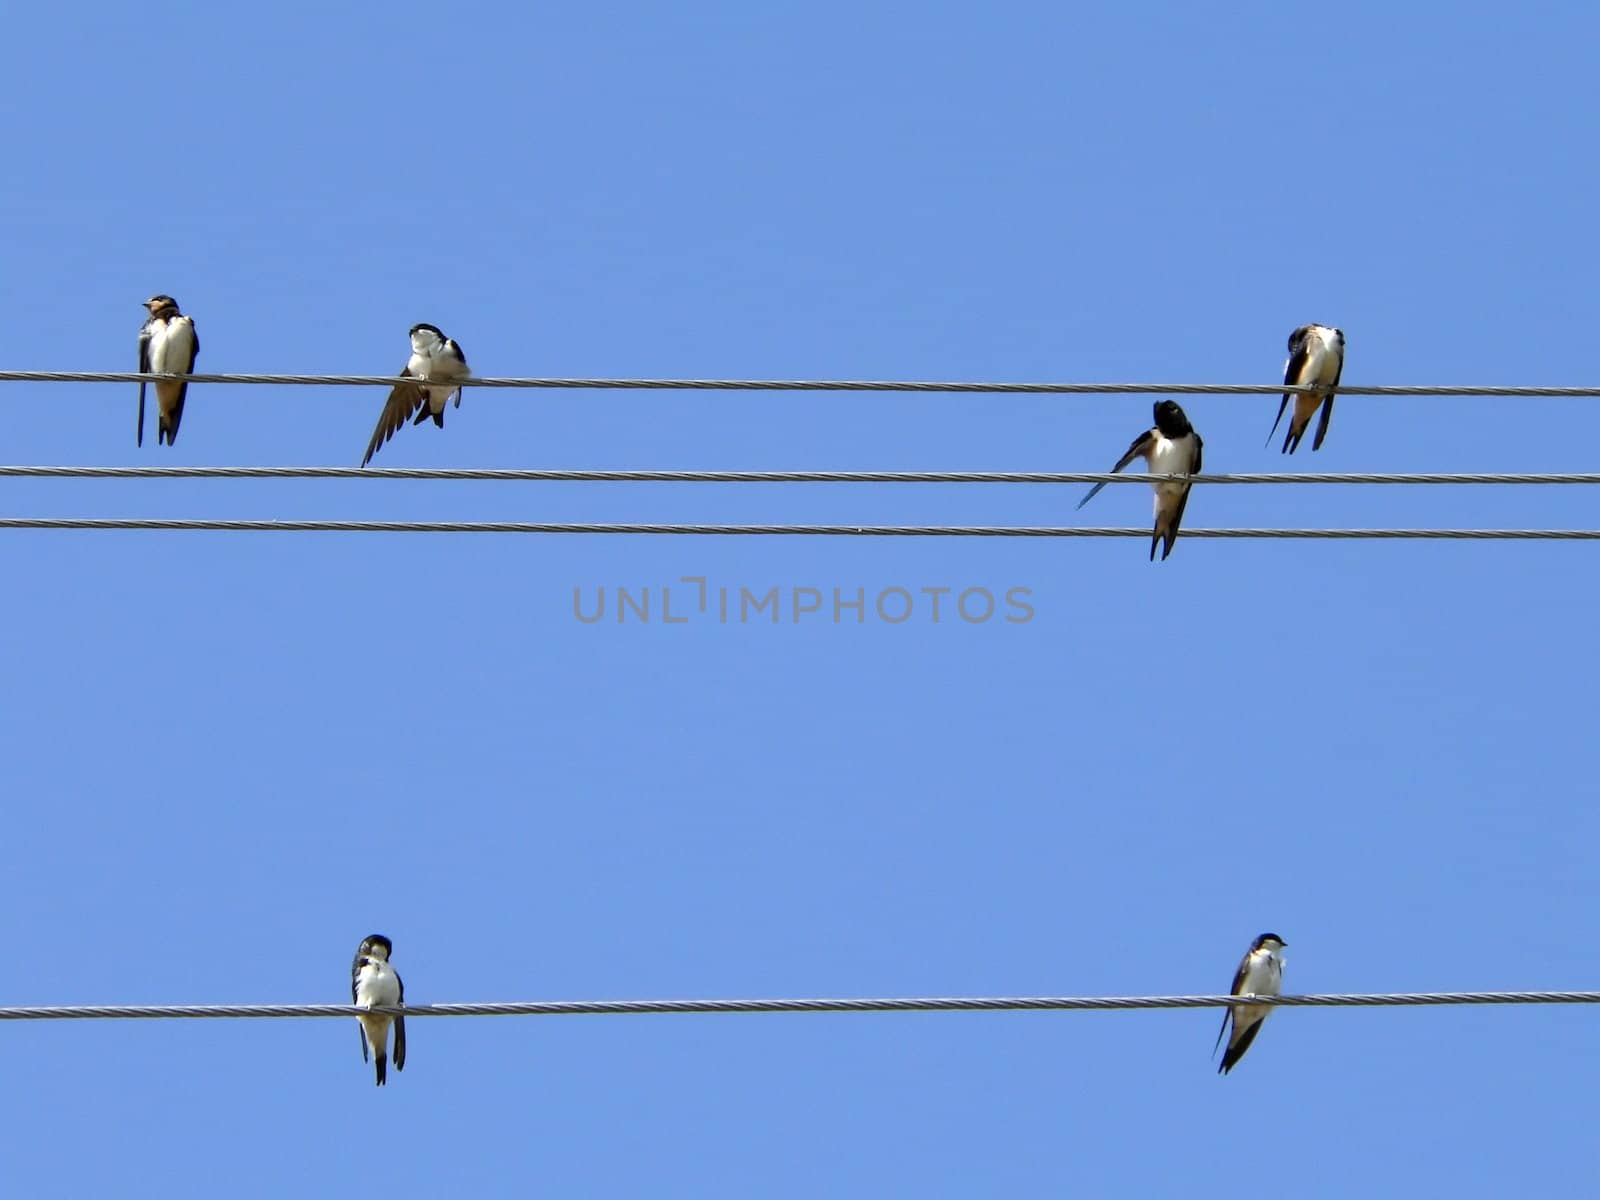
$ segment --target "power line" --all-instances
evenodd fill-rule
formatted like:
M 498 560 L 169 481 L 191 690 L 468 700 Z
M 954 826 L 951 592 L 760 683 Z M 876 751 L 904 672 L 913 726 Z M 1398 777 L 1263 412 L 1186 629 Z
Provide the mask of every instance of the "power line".
M 456 533 L 569 534 L 590 535 L 961 537 L 1100 538 L 1150 538 L 1150 528 L 1110 527 L 891 525 L 766 525 L 480 521 L 281 520 L 162 518 L 56 518 L 0 517 L 0 530 L 103 530 L 261 532 Z M 1199 528 L 1182 530 L 1182 539 L 1444 540 L 1600 540 L 1600 530 L 1572 529 L 1322 528 Z
M 1149 483 L 1186 478 L 1167 474 L 1116 474 L 1105 472 L 807 470 L 424 468 L 316 466 L 110 466 L 0 465 L 0 477 L 143 479 L 147 478 L 392 479 L 513 481 L 755 483 L 999 483 L 1018 484 Z M 1201 474 L 1187 478 L 1196 484 L 1419 484 L 1477 485 L 1522 484 L 1537 485 L 1600 484 L 1600 473 L 1285 473 Z
M 1287 995 L 1283 996 L 1183 995 L 1108 997 L 812 998 L 808 999 L 557 1001 L 489 1003 L 452 1003 L 367 1009 L 343 1004 L 268 1005 L 0 1006 L 0 1020 L 111 1019 L 291 1018 L 352 1017 L 368 1012 L 411 1017 L 785 1013 L 1134 1010 L 1217 1008 L 1239 1003 L 1280 1007 L 1396 1007 L 1505 1004 L 1600 1004 L 1600 991 L 1498 991 L 1464 992 Z
M 1132 394 L 1273 395 L 1327 390 L 1339 395 L 1401 396 L 1600 397 L 1600 387 L 1409 385 L 1363 386 L 1342 384 L 1331 390 L 1309 385 L 1243 384 L 1067 383 L 710 379 L 641 379 L 485 377 L 467 379 L 461 386 L 481 388 L 885 392 L 1055 394 Z M 120 372 L 0 371 L 0 382 L 77 383 L 122 383 L 184 380 L 199 384 L 260 384 L 290 386 L 394 386 L 399 380 L 395 375 L 305 375 L 249 373 L 175 374 Z

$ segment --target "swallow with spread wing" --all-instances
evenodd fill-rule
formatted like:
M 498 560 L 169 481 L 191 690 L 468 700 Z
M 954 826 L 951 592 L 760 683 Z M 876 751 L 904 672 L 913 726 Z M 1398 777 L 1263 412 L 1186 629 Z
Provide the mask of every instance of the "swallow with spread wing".
M 1112 473 L 1119 473 L 1136 458 L 1144 458 L 1151 474 L 1192 475 L 1201 472 L 1203 441 L 1192 426 L 1183 410 L 1176 402 L 1165 400 L 1154 404 L 1154 426 L 1137 437 L 1112 469 Z M 1153 482 L 1155 516 L 1150 558 L 1154 562 L 1156 547 L 1164 541 L 1163 561 L 1172 553 L 1189 495 L 1191 480 Z M 1079 510 L 1106 485 L 1103 480 L 1092 488 L 1078 504 Z
M 461 382 L 471 374 L 461 347 L 435 326 L 423 323 L 413 326 L 410 331 L 412 354 L 401 373 L 402 379 L 392 390 L 385 404 L 361 465 L 367 465 L 374 453 L 415 415 L 413 424 L 419 424 L 430 417 L 442 429 L 444 408 L 453 393 L 457 409 L 460 405 Z

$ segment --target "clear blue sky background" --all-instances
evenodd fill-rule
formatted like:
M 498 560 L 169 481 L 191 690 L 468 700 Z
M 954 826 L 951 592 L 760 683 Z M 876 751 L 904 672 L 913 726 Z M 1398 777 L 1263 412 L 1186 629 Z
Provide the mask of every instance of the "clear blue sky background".
M 1182 541 L 1163 565 L 1140 542 L 4 533 L 0 1003 L 342 1001 L 357 940 L 385 931 L 413 1001 L 804 995 L 1119 994 L 1220 991 L 1255 933 L 1285 936 L 1290 991 L 1594 987 L 1593 562 L 1589 545 Z M 144 298 L 169 291 L 198 319 L 204 371 L 395 372 L 418 320 L 456 335 L 480 374 L 1276 382 L 1290 328 L 1314 320 L 1346 330 L 1348 383 L 1593 384 L 1596 16 L 1577 4 L 1513 6 L 880 5 L 809 4 L 551 5 L 21 6 L 9 15 L 4 367 L 132 370 Z M 1214 1074 L 1215 1012 L 415 1020 L 408 1068 L 378 1092 L 350 1021 L 25 1023 L 0 1028 L 0 1167 L 14 1196 L 550 1195 L 1237 1195 L 1241 1169 L 1297 1195 L 1492 1194 L 1570 1187 L 1593 1172 L 1594 1009 L 1281 1011 L 1233 1076 Z M 445 427 L 403 430 L 377 465 L 1104 470 L 1149 420 L 1150 398 L 469 391 Z M 1080 488 L 4 481 L 5 513 L 48 515 L 1146 524 L 1149 492 L 1118 485 L 1075 514 Z M 383 401 L 382 390 L 193 387 L 176 449 L 133 446 L 134 386 L 4 386 L 3 462 L 355 465 Z M 1322 452 L 1264 449 L 1275 398 L 1185 400 L 1215 470 L 1593 470 L 1591 402 L 1341 398 Z M 659 588 L 689 574 L 737 589 L 1030 588 L 1033 620 L 737 623 L 577 622 L 573 589 Z M 1190 525 L 1596 525 L 1594 498 L 1579 489 L 1198 488 Z

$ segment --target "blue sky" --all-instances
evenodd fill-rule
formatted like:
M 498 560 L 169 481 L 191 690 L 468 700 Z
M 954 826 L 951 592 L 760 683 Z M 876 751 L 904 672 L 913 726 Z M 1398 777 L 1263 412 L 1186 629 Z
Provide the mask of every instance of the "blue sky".
M 694 996 L 1186 993 L 1220 991 L 1255 933 L 1283 935 L 1292 992 L 1593 987 L 1592 548 L 1582 544 L 1187 542 L 1152 566 L 1143 541 L 582 538 L 6 532 L 0 624 L 6 674 L 1 1004 L 340 1002 L 357 940 L 386 932 L 413 1002 Z M 1595 15 L 1581 5 L 1277 7 L 809 4 L 659 6 L 26 6 L 10 15 L 5 368 L 130 371 L 145 297 L 168 291 L 197 319 L 203 371 L 395 372 L 412 322 L 440 324 L 485 375 L 1274 382 L 1293 326 L 1319 320 L 1347 333 L 1346 383 L 1584 384 L 1592 335 Z M 1297 1195 L 1492 1194 L 1568 1186 L 1593 1160 L 1588 1097 L 1600 1037 L 1589 1009 L 1285 1010 L 1229 1078 L 1213 1073 L 1214 1012 L 416 1020 L 406 1070 L 375 1090 L 351 1021 L 19 1023 L 0 1029 L 3 1171 L 15 1195 L 440 1195 L 1236 1195 L 1241 1162 Z M 406 428 L 374 460 L 388 466 L 1104 470 L 1149 421 L 1150 398 L 469 391 L 442 430 Z M 182 481 L 4 481 L 8 515 L 1144 524 L 1149 493 L 1118 485 L 1075 514 L 1080 487 L 599 485 Z M 5 385 L 4 462 L 356 465 L 384 399 L 379 389 L 193 387 L 176 448 L 133 446 L 134 387 Z M 1265 449 L 1272 397 L 1185 399 L 1213 471 L 1592 470 L 1591 401 L 1341 398 L 1322 452 Z M 1028 588 L 1032 620 L 578 622 L 573 592 L 672 585 L 687 575 L 737 589 Z M 1595 525 L 1593 498 L 1577 488 L 1200 487 L 1189 525 Z

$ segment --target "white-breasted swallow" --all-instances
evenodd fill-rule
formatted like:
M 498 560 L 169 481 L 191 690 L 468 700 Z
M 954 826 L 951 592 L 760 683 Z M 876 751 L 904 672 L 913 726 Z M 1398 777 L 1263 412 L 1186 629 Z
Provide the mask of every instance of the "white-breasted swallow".
M 193 320 L 180 312 L 177 302 L 169 296 L 158 294 L 143 303 L 149 315 L 141 329 L 139 337 L 139 372 L 144 373 L 191 374 L 200 346 Z M 174 444 L 183 412 L 188 382 L 160 382 L 155 384 L 158 407 L 158 443 Z M 136 444 L 142 446 L 146 385 L 142 381 L 139 386 L 138 426 Z
M 360 943 L 352 967 L 352 1003 L 366 1007 L 400 1006 L 404 1004 L 403 983 L 389 960 L 393 949 L 390 938 L 374 933 Z M 404 1068 L 406 1056 L 406 1036 L 403 1016 L 392 1017 L 383 1014 L 359 1015 L 363 1062 L 367 1061 L 369 1042 L 375 1057 L 377 1086 L 386 1084 L 388 1033 L 392 1022 L 394 1033 L 393 1060 L 397 1071 Z
M 1333 327 L 1311 324 L 1294 329 L 1289 338 L 1284 381 L 1285 385 L 1331 388 L 1337 387 L 1342 373 L 1345 341 L 1342 331 Z M 1330 392 L 1314 391 L 1283 395 L 1277 417 L 1267 440 L 1269 444 L 1291 399 L 1294 403 L 1294 410 L 1282 449 L 1287 454 L 1295 451 L 1319 406 L 1322 412 L 1313 444 L 1313 451 L 1320 449 L 1329 427 L 1334 398 Z
M 1180 406 L 1174 401 L 1164 399 L 1153 406 L 1154 426 L 1137 437 L 1112 469 L 1112 473 L 1120 472 L 1136 458 L 1144 458 L 1149 472 L 1155 474 L 1193 475 L 1201 472 L 1203 442 Z M 1163 561 L 1171 553 L 1178 534 L 1191 486 L 1189 480 L 1154 482 L 1154 527 L 1149 559 L 1154 562 L 1156 548 L 1164 539 Z M 1089 490 L 1077 506 L 1080 510 L 1106 484 L 1102 481 Z
M 414 424 L 419 424 L 431 416 L 437 426 L 443 427 L 443 411 L 453 392 L 457 409 L 461 398 L 460 381 L 469 377 L 470 373 L 462 348 L 434 325 L 423 323 L 410 328 L 412 354 L 401 374 L 404 379 L 393 388 L 382 411 L 363 460 L 364 467 L 379 447 L 386 442 L 416 413 Z
M 1239 964 L 1230 991 L 1234 995 L 1278 996 L 1281 990 L 1283 967 L 1283 950 L 1286 945 L 1276 934 L 1263 933 L 1253 941 L 1251 947 Z M 1228 1074 L 1251 1046 L 1262 1024 L 1271 1011 L 1271 1006 L 1245 1004 L 1232 1006 L 1225 1012 L 1213 1054 L 1232 1020 L 1232 1030 L 1218 1072 Z

